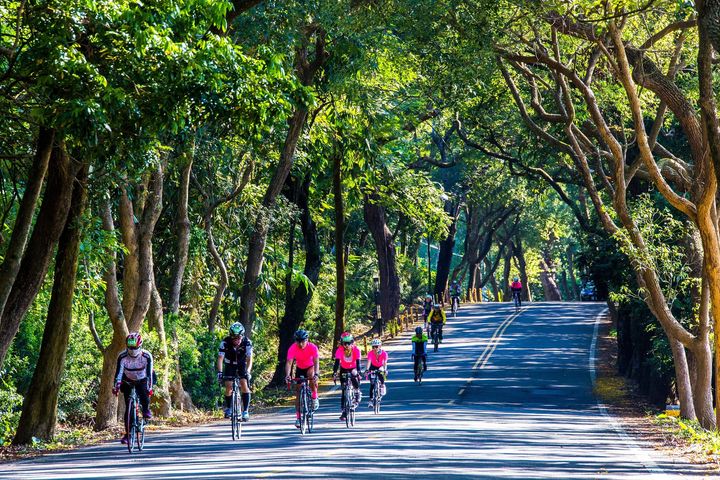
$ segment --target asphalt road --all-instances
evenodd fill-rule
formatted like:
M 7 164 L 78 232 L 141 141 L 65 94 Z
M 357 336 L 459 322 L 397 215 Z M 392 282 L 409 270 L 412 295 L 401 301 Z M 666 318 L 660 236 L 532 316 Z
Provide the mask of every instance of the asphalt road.
M 379 416 L 367 409 L 366 399 L 358 410 L 356 426 L 349 431 L 339 420 L 339 396 L 337 392 L 322 397 L 313 433 L 302 437 L 294 426 L 294 414 L 290 411 L 254 417 L 244 427 L 241 441 L 232 442 L 227 421 L 163 434 L 149 434 L 144 452 L 131 455 L 117 442 L 0 466 L 0 478 L 27 479 L 145 478 L 150 479 L 268 478 L 342 478 L 363 477 L 379 479 L 423 478 L 568 479 L 655 479 L 705 476 L 703 468 L 669 458 L 626 435 L 607 414 L 592 395 L 592 348 L 596 319 L 605 307 L 599 303 L 529 303 L 517 316 L 509 304 L 462 305 L 457 318 L 449 318 L 440 352 L 430 354 L 427 373 L 421 386 L 413 383 L 408 334 L 385 346 L 391 356 L 388 390 Z

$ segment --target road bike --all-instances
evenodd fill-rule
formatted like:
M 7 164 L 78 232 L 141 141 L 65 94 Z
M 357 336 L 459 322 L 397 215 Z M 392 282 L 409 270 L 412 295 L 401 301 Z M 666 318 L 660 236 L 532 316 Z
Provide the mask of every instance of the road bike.
M 349 428 L 354 426 L 355 422 L 355 396 L 350 373 L 342 373 L 340 377 L 341 378 L 342 394 L 342 409 L 345 417 L 346 427 Z
M 459 308 L 459 297 L 455 296 L 453 296 L 451 300 L 451 312 L 453 317 L 455 317 Z
M 130 396 L 127 409 L 126 422 L 127 420 L 126 430 L 128 434 L 127 442 L 128 452 L 132 454 L 134 449 L 138 451 L 142 451 L 144 447 L 145 431 L 145 419 L 140 414 L 140 404 L 134 383 L 125 382 L 130 388 Z
M 242 423 L 241 414 L 242 410 L 240 390 L 240 386 L 239 382 L 241 377 L 236 375 L 234 376 L 223 376 L 223 381 L 232 381 L 231 409 L 230 420 L 231 418 L 232 440 L 239 440 L 242 433 Z
M 380 377 L 381 370 L 372 370 L 368 372 L 368 376 L 370 383 L 370 390 L 372 393 L 370 396 L 370 401 L 373 406 L 374 413 L 377 414 L 380 412 L 380 405 L 382 396 L 380 390 L 381 386 Z
M 434 352 L 437 352 L 439 348 L 440 334 L 440 328 L 441 328 L 440 324 L 430 323 L 430 333 L 432 344 L 433 344 Z
M 413 355 L 414 367 L 414 380 L 419 384 L 421 384 L 424 371 L 423 360 L 424 355 L 420 356 Z
M 293 384 L 301 386 L 297 390 L 297 398 L 300 414 L 300 431 L 301 435 L 305 435 L 305 433 L 312 433 L 314 424 L 314 412 L 312 394 L 308 379 L 303 376 L 293 379 Z
M 515 312 L 518 313 L 521 305 L 520 295 L 520 291 L 513 291 L 513 301 L 515 309 Z

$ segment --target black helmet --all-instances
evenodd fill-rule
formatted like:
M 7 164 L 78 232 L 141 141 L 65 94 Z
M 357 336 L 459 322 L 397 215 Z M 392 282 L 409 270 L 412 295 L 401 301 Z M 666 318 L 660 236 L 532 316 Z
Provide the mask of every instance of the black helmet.
M 229 333 L 230 337 L 236 338 L 245 334 L 245 330 L 244 326 L 240 323 L 238 322 L 234 322 L 229 328 Z
M 423 331 L 423 328 L 419 326 L 415 328 L 415 332 L 418 336 L 422 335 Z
M 303 329 L 300 329 L 295 332 L 294 337 L 295 341 L 299 342 L 305 340 L 309 339 L 309 335 L 307 331 Z

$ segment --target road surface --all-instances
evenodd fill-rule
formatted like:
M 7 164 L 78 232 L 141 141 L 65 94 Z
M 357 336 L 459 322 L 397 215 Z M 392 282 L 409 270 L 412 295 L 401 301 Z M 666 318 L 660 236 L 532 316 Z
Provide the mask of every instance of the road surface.
M 116 442 L 4 465 L 0 478 L 29 479 L 145 478 L 150 479 L 267 478 L 361 478 L 386 479 L 423 478 L 462 479 L 481 478 L 504 479 L 621 479 L 704 478 L 704 469 L 666 456 L 627 437 L 592 396 L 592 349 L 596 320 L 605 309 L 601 303 L 532 303 L 516 314 L 510 304 L 462 305 L 457 318 L 449 318 L 440 352 L 429 355 L 428 370 L 422 385 L 413 383 L 408 334 L 386 345 L 390 355 L 390 376 L 381 414 L 375 415 L 367 407 L 366 399 L 358 410 L 356 427 L 349 431 L 339 420 L 339 394 L 323 395 L 316 417 L 314 433 L 302 437 L 294 426 L 294 413 L 287 411 L 250 418 L 240 442 L 232 442 L 227 421 L 163 434 L 149 433 L 144 452 L 131 455 Z M 368 385 L 363 383 L 365 398 Z

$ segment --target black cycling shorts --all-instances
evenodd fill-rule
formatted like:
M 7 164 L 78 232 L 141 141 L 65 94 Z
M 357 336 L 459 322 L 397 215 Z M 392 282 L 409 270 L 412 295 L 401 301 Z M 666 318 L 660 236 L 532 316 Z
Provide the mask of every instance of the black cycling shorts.
M 241 378 L 247 378 L 246 364 L 239 365 L 235 364 L 224 364 L 224 370 L 223 375 L 227 377 L 233 377 L 237 374 Z

